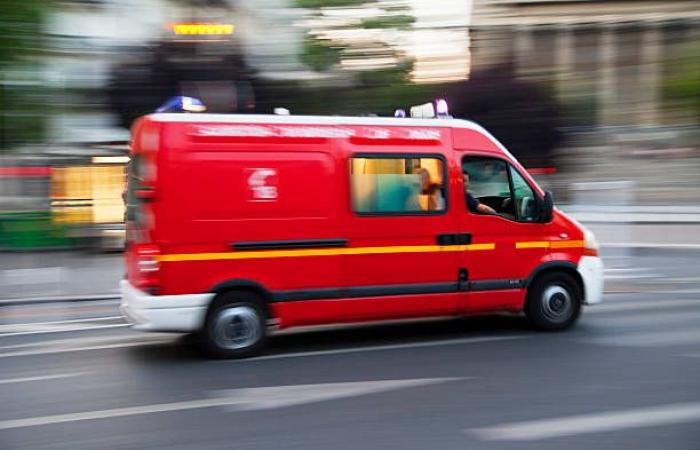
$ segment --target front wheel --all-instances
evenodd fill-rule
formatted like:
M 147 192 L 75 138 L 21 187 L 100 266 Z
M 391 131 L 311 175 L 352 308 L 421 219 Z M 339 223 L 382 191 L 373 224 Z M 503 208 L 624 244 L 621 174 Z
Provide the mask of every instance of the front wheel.
M 581 288 L 573 277 L 565 273 L 551 272 L 535 279 L 528 290 L 525 307 L 525 313 L 528 319 L 536 328 L 544 330 L 563 330 L 573 325 L 580 315 L 582 300 Z
M 214 301 L 207 315 L 202 335 L 204 350 L 211 356 L 218 358 L 239 358 L 251 356 L 259 352 L 263 345 L 266 337 L 266 320 L 264 311 L 258 298 L 254 294 L 243 292 L 233 292 L 224 295 Z

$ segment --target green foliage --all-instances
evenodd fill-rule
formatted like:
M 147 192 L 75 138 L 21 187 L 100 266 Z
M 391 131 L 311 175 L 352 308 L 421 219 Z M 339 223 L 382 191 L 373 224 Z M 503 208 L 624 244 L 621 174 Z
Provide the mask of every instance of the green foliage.
M 26 57 L 38 51 L 41 46 L 43 14 L 49 2 L 45 0 L 39 1 L 17 0 L 1 0 L 0 5 L 0 50 L 0 69 L 17 63 L 26 59 Z
M 262 90 L 267 94 L 267 98 L 258 102 L 259 112 L 271 112 L 274 107 L 281 106 L 289 109 L 293 115 L 355 115 L 376 114 L 382 116 L 392 116 L 394 111 L 398 108 L 408 109 L 410 105 L 420 104 L 432 100 L 443 90 L 445 86 L 401 84 L 370 86 L 347 88 L 330 87 L 324 88 L 310 88 L 300 84 L 279 83 L 266 85 Z
M 332 46 L 329 42 L 310 38 L 307 38 L 304 43 L 303 52 L 301 56 L 302 62 L 317 71 L 324 71 L 329 69 L 340 61 L 340 49 Z
M 664 88 L 664 96 L 669 100 L 688 109 L 693 115 L 696 122 L 700 122 L 700 55 L 700 42 L 694 42 L 687 45 L 684 55 L 673 69 L 673 75 L 666 80 Z
M 0 0 L 0 79 L 0 150 L 28 142 L 41 140 L 43 136 L 46 99 L 45 91 L 40 84 L 35 82 L 39 71 L 36 62 L 31 58 L 41 53 L 44 40 L 42 31 L 45 12 L 52 2 L 48 0 L 36 1 L 20 0 Z
M 399 15 L 392 15 L 380 17 L 364 19 L 362 22 L 362 27 L 367 29 L 390 28 L 405 29 L 410 28 L 415 21 L 415 17 L 408 15 L 401 14 Z
M 368 2 L 368 0 L 296 0 L 296 6 L 304 8 L 337 7 L 358 6 Z
M 405 84 L 409 82 L 409 76 L 413 69 L 414 59 L 405 59 L 396 66 L 391 68 L 360 72 L 357 76 L 362 86 L 387 86 Z
M 20 86 L 15 86 L 11 84 L 0 84 L 0 150 L 32 142 L 37 142 L 43 139 L 46 123 L 45 90 L 38 85 Z

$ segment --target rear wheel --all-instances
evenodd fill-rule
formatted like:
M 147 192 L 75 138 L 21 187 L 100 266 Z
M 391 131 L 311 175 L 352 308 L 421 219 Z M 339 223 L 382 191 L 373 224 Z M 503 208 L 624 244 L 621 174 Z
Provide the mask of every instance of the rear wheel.
M 247 292 L 229 292 L 216 298 L 209 309 L 201 336 L 204 349 L 209 355 L 218 358 L 239 358 L 251 356 L 260 351 L 264 344 L 266 337 L 266 315 L 260 298 L 254 294 Z
M 558 272 L 551 272 L 536 278 L 528 290 L 525 308 L 525 313 L 528 319 L 536 328 L 544 330 L 563 330 L 573 325 L 580 315 L 582 299 L 582 292 L 576 280 L 569 274 Z

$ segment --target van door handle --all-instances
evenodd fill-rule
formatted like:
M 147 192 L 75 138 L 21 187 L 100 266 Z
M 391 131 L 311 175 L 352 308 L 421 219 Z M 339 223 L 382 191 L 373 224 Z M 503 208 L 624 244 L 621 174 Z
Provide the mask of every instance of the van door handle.
M 441 246 L 460 245 L 467 245 L 472 243 L 472 237 L 471 233 L 447 233 L 443 234 L 437 234 L 436 239 L 437 244 Z
M 437 245 L 444 246 L 458 245 L 458 235 L 455 233 L 446 233 L 442 234 L 437 234 L 436 239 Z
M 471 233 L 461 233 L 457 235 L 458 243 L 460 245 L 468 245 L 472 243 L 472 237 Z

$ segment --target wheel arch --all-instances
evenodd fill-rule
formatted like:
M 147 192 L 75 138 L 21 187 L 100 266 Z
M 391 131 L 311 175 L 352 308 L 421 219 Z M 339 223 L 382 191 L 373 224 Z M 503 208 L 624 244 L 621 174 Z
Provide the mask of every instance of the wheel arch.
M 524 286 L 527 290 L 536 279 L 546 274 L 554 272 L 563 272 L 573 277 L 581 291 L 582 299 L 585 299 L 585 285 L 583 279 L 577 269 L 577 265 L 568 261 L 550 261 L 542 264 L 533 270 L 533 271 L 524 282 Z
M 263 285 L 255 281 L 243 279 L 231 279 L 219 283 L 212 287 L 209 292 L 213 293 L 214 295 L 209 305 L 209 308 L 222 298 L 222 295 L 232 292 L 240 291 L 249 292 L 257 295 L 260 299 L 260 300 L 268 319 L 271 317 L 271 310 L 269 306 L 272 296 L 269 290 Z

